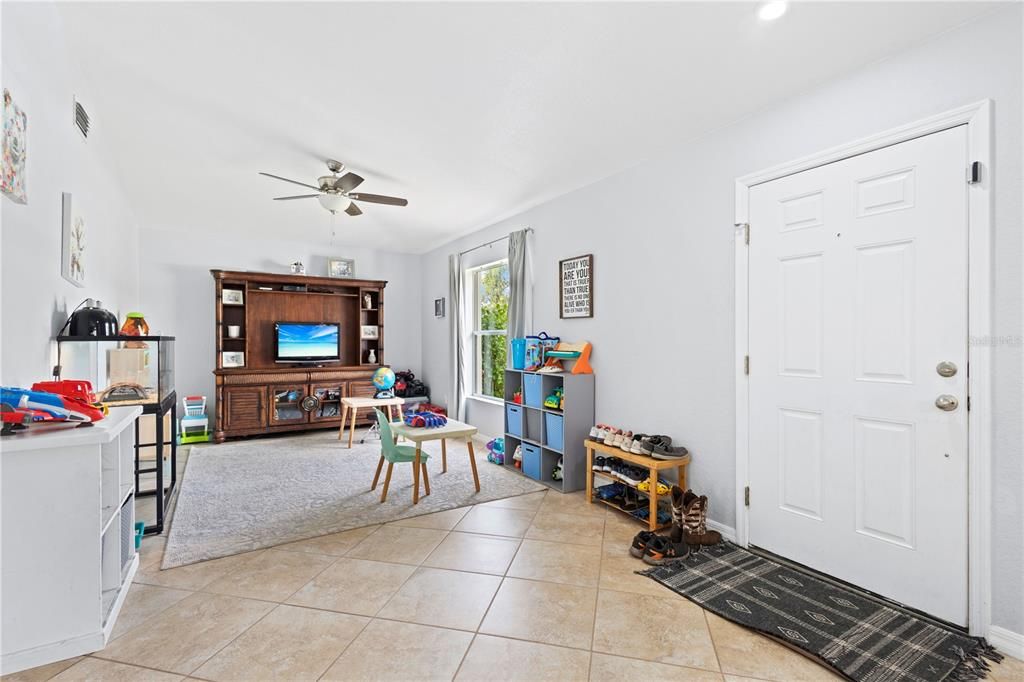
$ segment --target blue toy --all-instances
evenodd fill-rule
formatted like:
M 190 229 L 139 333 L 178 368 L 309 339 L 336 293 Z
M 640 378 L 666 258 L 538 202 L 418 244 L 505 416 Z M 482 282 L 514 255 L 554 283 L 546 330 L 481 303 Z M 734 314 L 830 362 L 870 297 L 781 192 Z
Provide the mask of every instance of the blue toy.
M 388 367 L 381 367 L 373 374 L 372 381 L 374 387 L 378 389 L 374 397 L 376 399 L 387 399 L 396 397 L 391 389 L 395 386 L 396 378 L 395 373 Z
M 497 464 L 504 464 L 504 437 L 498 437 L 488 442 L 486 446 L 488 450 L 487 461 Z
M 436 428 L 445 426 L 447 423 L 447 417 L 433 412 L 409 412 L 404 415 L 404 420 L 407 425 L 418 428 Z

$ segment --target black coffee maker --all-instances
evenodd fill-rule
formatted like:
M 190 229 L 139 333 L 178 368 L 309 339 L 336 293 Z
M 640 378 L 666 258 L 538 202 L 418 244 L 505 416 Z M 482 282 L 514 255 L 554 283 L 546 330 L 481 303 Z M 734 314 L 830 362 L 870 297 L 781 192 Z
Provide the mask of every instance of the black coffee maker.
M 112 337 L 118 334 L 117 317 L 112 313 L 102 308 L 102 302 L 87 298 L 84 305 L 73 312 L 69 320 L 69 327 L 68 332 L 70 336 Z

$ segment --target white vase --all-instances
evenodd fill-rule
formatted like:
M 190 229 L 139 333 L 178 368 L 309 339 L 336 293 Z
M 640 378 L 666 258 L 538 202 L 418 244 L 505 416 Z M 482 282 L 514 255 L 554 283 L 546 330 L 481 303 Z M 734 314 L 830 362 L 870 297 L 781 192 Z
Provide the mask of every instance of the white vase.
M 375 351 L 374 349 L 370 349 L 368 357 L 368 360 L 369 364 L 375 364 L 377 360 Z

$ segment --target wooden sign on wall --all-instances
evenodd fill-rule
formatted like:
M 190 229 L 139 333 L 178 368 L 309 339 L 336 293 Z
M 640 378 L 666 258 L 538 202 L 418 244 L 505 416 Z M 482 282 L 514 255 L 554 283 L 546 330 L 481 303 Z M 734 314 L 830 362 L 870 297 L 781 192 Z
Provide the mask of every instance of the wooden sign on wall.
M 593 316 L 593 257 L 591 253 L 582 256 L 561 260 L 559 269 L 560 279 L 560 290 L 559 294 L 560 308 L 560 318 L 585 318 Z

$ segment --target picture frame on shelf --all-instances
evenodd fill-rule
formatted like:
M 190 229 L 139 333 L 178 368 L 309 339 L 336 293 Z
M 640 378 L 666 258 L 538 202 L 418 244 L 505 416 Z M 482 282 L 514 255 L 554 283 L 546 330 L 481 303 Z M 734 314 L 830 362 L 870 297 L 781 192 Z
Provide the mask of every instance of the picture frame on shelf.
M 225 305 L 244 305 L 244 292 L 239 289 L 232 289 L 224 288 L 222 291 L 222 303 Z
M 443 297 L 434 300 L 434 310 L 435 318 L 441 318 L 445 317 L 445 298 Z
M 379 327 L 375 325 L 361 325 L 361 329 L 360 338 L 363 340 L 375 340 L 379 339 Z
M 327 273 L 329 277 L 344 278 L 353 278 L 355 275 L 355 263 L 354 259 L 336 258 L 328 258 L 328 271 Z
M 222 353 L 222 367 L 227 368 L 245 367 L 245 352 L 226 351 Z

